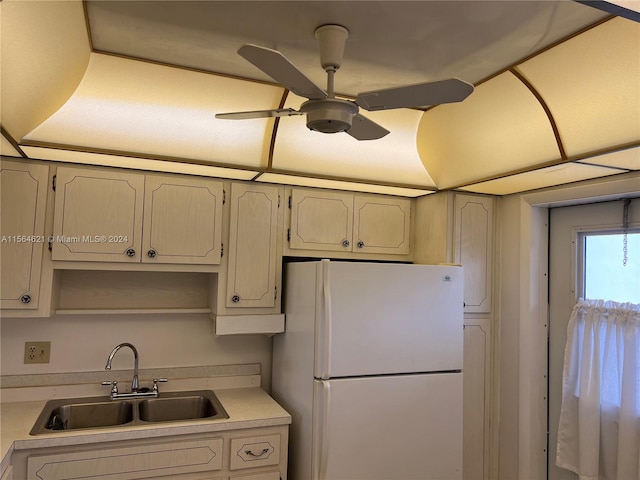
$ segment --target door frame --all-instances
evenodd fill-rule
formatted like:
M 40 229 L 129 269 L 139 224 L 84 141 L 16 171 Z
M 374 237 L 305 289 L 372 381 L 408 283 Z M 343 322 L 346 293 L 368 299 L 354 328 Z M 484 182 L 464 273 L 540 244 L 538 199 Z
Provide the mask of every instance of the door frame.
M 494 364 L 499 366 L 499 372 L 492 381 L 494 418 L 499 419 L 492 433 L 490 464 L 492 478 L 547 479 L 547 344 L 548 312 L 547 306 L 548 276 L 548 207 L 568 205 L 636 196 L 639 192 L 640 172 L 632 172 L 594 180 L 522 194 L 500 197 L 498 203 L 498 223 L 496 227 L 499 257 L 495 267 L 497 272 L 496 282 L 498 301 L 497 320 L 498 326 L 494 334 Z
M 558 207 L 550 211 L 550 227 L 549 255 L 550 259 L 549 278 L 549 362 L 548 405 L 549 429 L 548 480 L 577 480 L 578 476 L 569 471 L 555 466 L 556 445 L 562 393 L 562 380 L 567 328 L 572 309 L 579 297 L 583 297 L 581 282 L 584 270 L 584 260 L 581 251 L 583 238 L 590 233 L 603 232 L 621 232 L 622 226 L 623 198 L 584 204 Z M 630 210 L 631 216 L 629 226 L 630 231 L 637 231 L 637 227 L 640 223 L 640 200 L 636 197 Z

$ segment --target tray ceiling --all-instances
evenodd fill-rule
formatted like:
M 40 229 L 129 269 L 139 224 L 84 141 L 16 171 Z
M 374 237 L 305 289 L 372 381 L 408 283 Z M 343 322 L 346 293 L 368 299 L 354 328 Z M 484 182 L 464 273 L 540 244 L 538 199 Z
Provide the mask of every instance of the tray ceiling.
M 485 193 L 505 194 L 640 169 L 640 27 L 633 19 L 609 18 L 605 12 L 571 1 L 436 1 L 282 1 L 45 1 L 24 2 L 5 0 L 0 4 L 2 25 L 2 103 L 3 153 L 45 159 L 187 173 L 417 196 L 441 189 L 457 188 Z M 392 133 L 381 140 L 359 142 L 344 134 L 326 135 L 306 130 L 303 117 L 234 121 L 214 119 L 215 112 L 298 107 L 303 100 L 273 82 L 235 52 L 245 42 L 278 49 L 323 89 L 326 77 L 319 65 L 314 29 L 325 23 L 343 24 L 350 32 L 343 65 L 336 75 L 336 91 L 345 98 L 373 89 L 458 77 L 475 84 L 477 89 L 465 102 L 431 108 L 365 113 Z

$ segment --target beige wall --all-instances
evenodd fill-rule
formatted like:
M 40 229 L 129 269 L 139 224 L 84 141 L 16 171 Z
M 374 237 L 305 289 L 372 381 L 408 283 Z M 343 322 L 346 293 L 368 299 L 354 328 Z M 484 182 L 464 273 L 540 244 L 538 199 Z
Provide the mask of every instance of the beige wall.
M 57 315 L 51 318 L 2 318 L 0 325 L 0 373 L 5 375 L 98 371 L 103 370 L 108 356 L 114 346 L 122 342 L 134 343 L 139 352 L 141 369 L 165 367 L 261 363 L 263 388 L 270 389 L 271 363 L 271 338 L 259 335 L 217 337 L 212 333 L 213 322 L 207 314 L 187 314 Z M 51 341 L 51 358 L 49 364 L 23 365 L 24 345 L 25 341 Z M 131 369 L 133 364 L 130 351 L 122 351 L 114 358 L 113 369 Z
M 499 469 L 500 479 L 544 479 L 546 474 L 546 358 L 547 320 L 546 310 L 547 256 L 547 208 L 532 207 L 522 196 L 509 196 L 500 201 L 501 227 L 499 234 L 500 250 L 499 276 L 500 280 L 499 335 L 498 345 L 500 350 L 499 372 L 500 378 Z

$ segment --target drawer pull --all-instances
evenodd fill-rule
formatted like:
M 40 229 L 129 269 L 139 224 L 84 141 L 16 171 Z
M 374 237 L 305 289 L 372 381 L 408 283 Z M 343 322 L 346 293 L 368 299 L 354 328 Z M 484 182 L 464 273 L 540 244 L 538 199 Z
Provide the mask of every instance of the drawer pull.
M 252 457 L 257 458 L 261 457 L 266 454 L 269 453 L 269 448 L 264 448 L 259 454 L 255 454 L 251 451 L 253 450 L 245 450 L 245 454 Z

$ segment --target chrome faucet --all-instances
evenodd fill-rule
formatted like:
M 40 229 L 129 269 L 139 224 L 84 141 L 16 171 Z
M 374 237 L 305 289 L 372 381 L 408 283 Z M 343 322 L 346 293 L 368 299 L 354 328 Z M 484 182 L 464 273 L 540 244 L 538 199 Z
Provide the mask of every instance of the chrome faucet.
M 131 393 L 137 393 L 139 389 L 138 371 L 139 357 L 138 352 L 134 345 L 125 342 L 118 345 L 112 350 L 108 358 L 105 368 L 105 370 L 111 370 L 112 361 L 116 353 L 123 347 L 129 347 L 133 351 L 134 357 L 134 368 L 133 377 L 131 385 Z

